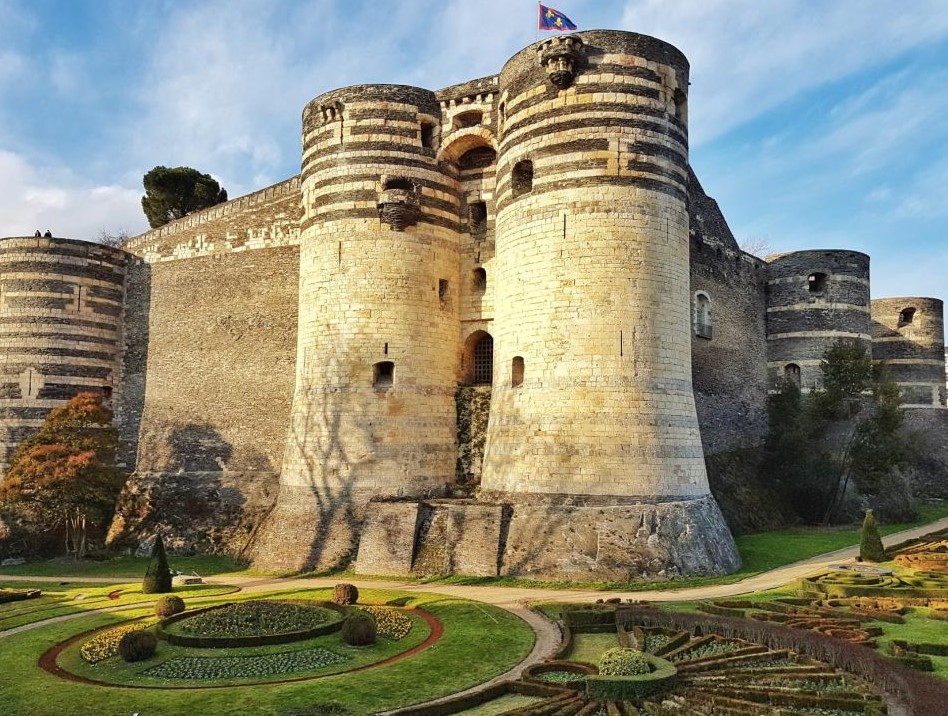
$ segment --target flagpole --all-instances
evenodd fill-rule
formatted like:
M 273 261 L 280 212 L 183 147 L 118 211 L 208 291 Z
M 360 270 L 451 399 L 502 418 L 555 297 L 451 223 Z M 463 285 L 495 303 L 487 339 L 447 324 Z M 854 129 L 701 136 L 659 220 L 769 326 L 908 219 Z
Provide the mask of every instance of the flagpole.
M 535 43 L 538 42 L 539 38 L 540 15 L 541 11 L 541 3 L 537 1 L 537 19 L 535 37 Z

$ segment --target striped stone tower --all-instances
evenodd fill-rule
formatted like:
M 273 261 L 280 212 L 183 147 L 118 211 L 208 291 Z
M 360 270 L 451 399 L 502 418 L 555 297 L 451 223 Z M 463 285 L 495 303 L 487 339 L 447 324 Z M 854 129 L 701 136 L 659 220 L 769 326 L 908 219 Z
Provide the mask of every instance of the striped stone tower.
M 692 390 L 690 352 L 687 98 L 689 62 L 676 48 L 660 40 L 629 32 L 595 31 L 554 38 L 526 48 L 509 60 L 501 72 L 495 268 L 494 380 L 482 482 L 482 498 L 513 506 L 500 571 L 511 574 L 590 579 L 628 579 L 645 574 L 712 573 L 736 569 L 740 560 L 721 514 L 709 491 Z
M 125 273 L 128 254 L 121 250 L 87 242 L 58 238 L 0 238 L 0 462 L 5 470 L 11 453 L 18 443 L 41 425 L 50 409 L 62 405 L 79 392 L 89 391 L 101 393 L 111 399 L 113 390 L 119 386 L 119 377 Z
M 346 560 L 354 551 L 366 503 L 373 497 L 418 497 L 441 492 L 453 479 L 456 459 L 454 394 L 458 367 L 458 217 L 457 178 L 440 173 L 436 157 L 440 111 L 434 92 L 405 86 L 367 85 L 332 91 L 313 100 L 303 112 L 303 134 L 300 298 L 296 387 L 277 507 L 262 541 L 260 564 L 287 569 L 332 567 Z M 289 544 L 282 536 L 288 533 L 295 535 Z
M 945 363 L 943 303 L 940 299 L 921 297 L 897 297 L 879 299 L 871 301 L 872 321 L 872 353 L 874 361 L 886 363 L 893 380 L 899 384 L 904 406 L 909 407 L 941 408 L 945 406 Z
M 821 382 L 820 362 L 826 351 L 839 339 L 856 340 L 870 350 L 870 305 L 869 256 L 859 252 L 839 250 L 807 250 L 768 257 L 767 310 L 768 372 L 772 386 L 782 379 L 794 380 L 805 392 L 812 389 Z

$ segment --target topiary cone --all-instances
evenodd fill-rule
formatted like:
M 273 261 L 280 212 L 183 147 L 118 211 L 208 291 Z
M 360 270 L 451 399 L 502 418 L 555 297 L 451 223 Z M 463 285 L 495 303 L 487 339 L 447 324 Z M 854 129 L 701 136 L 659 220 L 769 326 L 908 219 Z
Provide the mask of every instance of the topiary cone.
M 874 518 L 872 509 L 867 509 L 862 526 L 860 549 L 860 559 L 864 561 L 877 562 L 881 562 L 886 560 L 885 550 Z
M 172 577 L 161 535 L 158 535 L 152 551 L 151 559 L 143 581 L 142 591 L 147 594 L 156 593 L 167 593 L 172 591 Z

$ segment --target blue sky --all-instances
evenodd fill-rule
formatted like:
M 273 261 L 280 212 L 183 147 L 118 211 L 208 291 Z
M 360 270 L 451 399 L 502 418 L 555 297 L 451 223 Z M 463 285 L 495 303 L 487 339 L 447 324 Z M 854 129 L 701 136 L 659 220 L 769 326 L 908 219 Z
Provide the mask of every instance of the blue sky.
M 525 0 L 403 0 L 387 3 L 352 0 L 0 0 L 0 236 L 30 234 L 37 228 L 76 238 L 93 239 L 103 230 L 138 232 L 147 227 L 139 205 L 142 174 L 156 164 L 193 166 L 218 178 L 233 198 L 298 173 L 300 112 L 306 101 L 328 89 L 353 83 L 392 82 L 436 88 L 496 72 L 510 55 L 535 40 L 536 3 Z M 617 28 L 653 35 L 676 44 L 691 60 L 691 160 L 706 190 L 717 199 L 743 246 L 769 252 L 811 248 L 851 248 L 872 254 L 873 295 L 948 295 L 948 3 L 943 0 L 700 0 L 563 0 L 551 3 L 584 29 Z

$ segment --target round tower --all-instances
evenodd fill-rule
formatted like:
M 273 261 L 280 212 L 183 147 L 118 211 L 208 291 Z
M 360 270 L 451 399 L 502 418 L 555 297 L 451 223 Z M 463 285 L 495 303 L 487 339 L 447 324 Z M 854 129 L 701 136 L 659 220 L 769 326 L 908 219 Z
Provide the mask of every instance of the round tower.
M 870 305 L 869 256 L 860 252 L 840 250 L 808 250 L 766 257 L 768 265 L 767 298 L 767 338 L 769 383 L 774 387 L 783 379 L 794 381 L 804 392 L 819 386 L 822 379 L 820 362 L 827 350 L 839 339 L 855 340 L 870 351 Z
M 303 112 L 302 209 L 300 263 L 300 299 L 296 387 L 278 502 L 260 558 L 268 565 L 291 569 L 335 566 L 353 554 L 365 503 L 377 496 L 423 496 L 439 492 L 454 478 L 456 455 L 454 392 L 458 367 L 458 220 L 457 178 L 443 175 L 435 158 L 441 110 L 432 91 L 397 85 L 364 85 L 335 90 L 312 100 Z
M 127 254 L 119 249 L 82 241 L 59 238 L 17 237 L 0 239 L 0 469 L 5 469 L 15 447 L 41 425 L 51 409 L 61 405 L 80 392 L 98 392 L 111 402 L 119 384 L 122 315 Z
M 904 406 L 909 407 L 944 407 L 946 402 L 943 303 L 940 299 L 921 297 L 897 297 L 873 300 L 871 304 L 872 320 L 872 353 L 874 361 L 885 363 L 893 380 L 899 384 Z
M 482 481 L 483 497 L 513 506 L 501 568 L 502 573 L 592 579 L 629 579 L 645 574 L 718 573 L 739 567 L 736 549 L 708 487 L 691 383 L 687 116 L 688 62 L 679 50 L 660 40 L 630 32 L 594 31 L 549 39 L 522 50 L 505 65 L 500 75 L 495 274 L 494 379 Z

